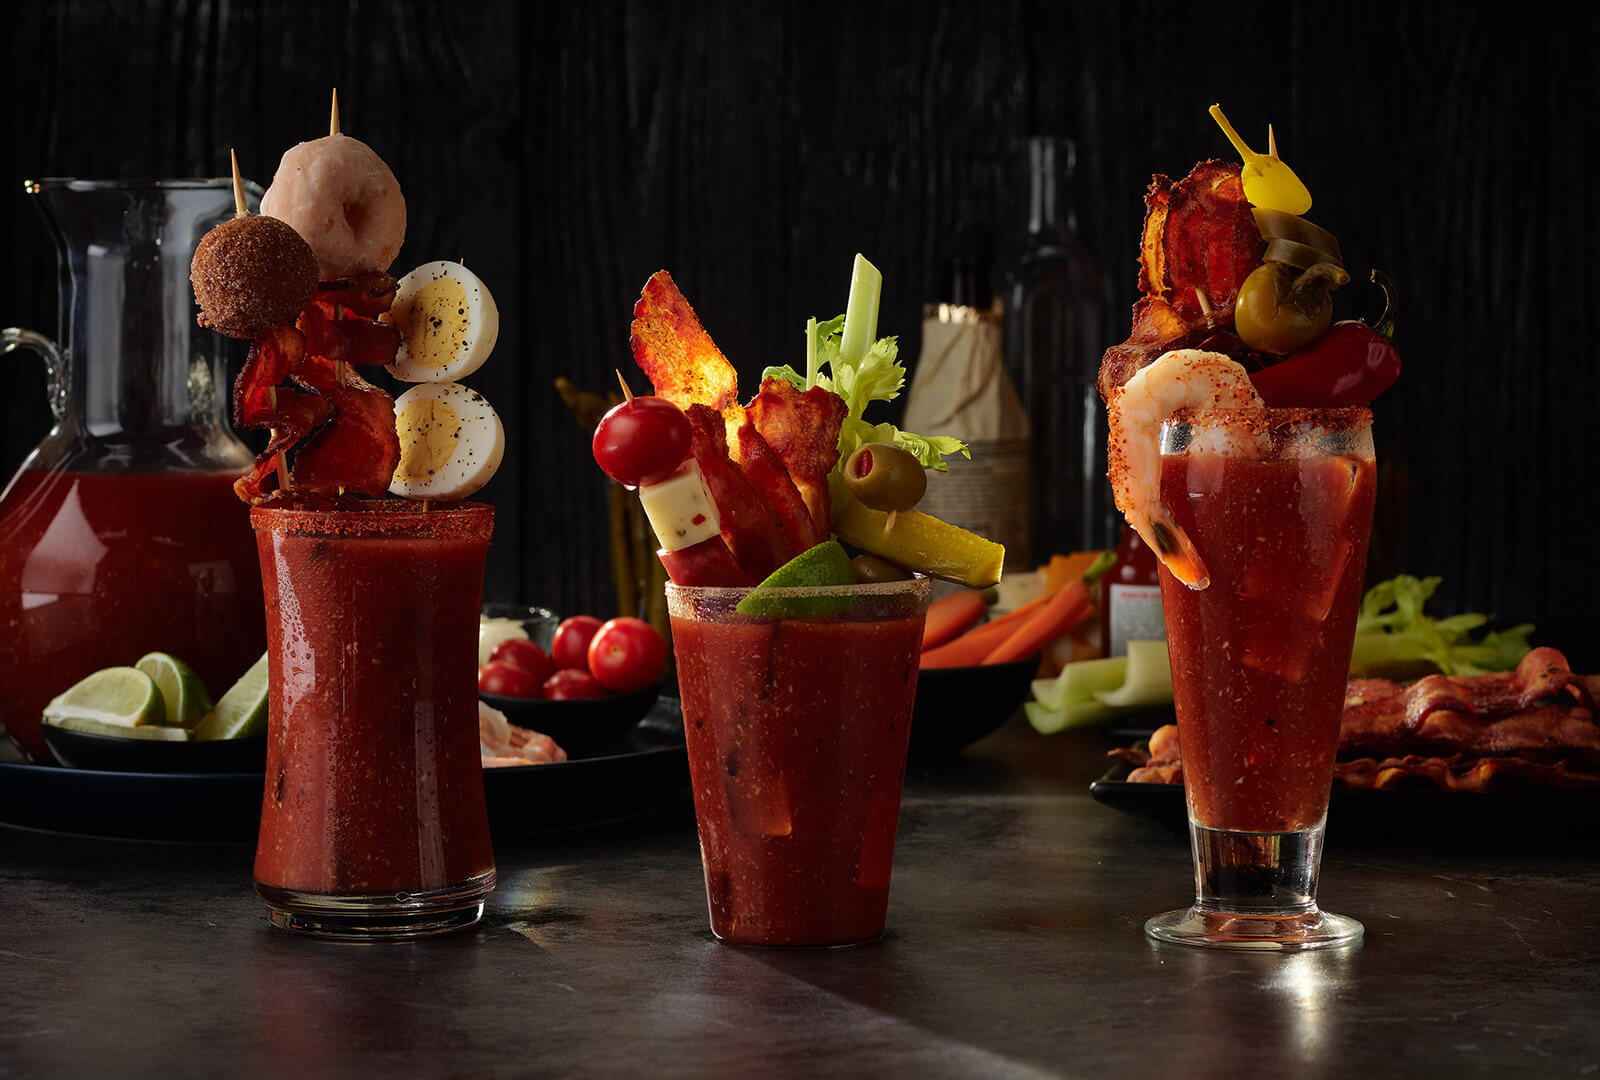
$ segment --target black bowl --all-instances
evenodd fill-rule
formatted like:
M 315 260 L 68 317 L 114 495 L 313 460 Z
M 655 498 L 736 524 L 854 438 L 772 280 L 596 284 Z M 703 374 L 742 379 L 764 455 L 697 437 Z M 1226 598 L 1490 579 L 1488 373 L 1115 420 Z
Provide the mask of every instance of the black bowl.
M 1040 665 L 1039 656 L 995 665 L 924 669 L 919 672 L 909 750 L 912 759 L 925 760 L 951 756 L 997 729 L 1014 715 L 1027 698 Z
M 85 733 L 45 723 L 40 729 L 44 740 L 60 764 L 69 768 L 124 772 L 185 773 L 261 773 L 264 769 L 267 739 L 265 735 L 241 738 L 200 741 L 168 742 Z
M 637 692 L 589 699 L 555 700 L 524 698 L 485 693 L 479 695 L 483 701 L 502 712 L 510 723 L 548 735 L 571 757 L 584 756 L 619 740 L 639 724 L 660 696 L 662 683 Z

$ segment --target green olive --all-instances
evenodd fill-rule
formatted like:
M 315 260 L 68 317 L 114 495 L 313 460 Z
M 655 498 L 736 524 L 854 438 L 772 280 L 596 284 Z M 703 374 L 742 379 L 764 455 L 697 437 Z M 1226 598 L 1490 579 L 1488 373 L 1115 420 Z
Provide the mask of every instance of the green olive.
M 904 511 L 914 507 L 926 491 L 927 478 L 923 466 L 907 451 L 888 443 L 862 443 L 850 454 L 843 471 L 845 483 L 852 496 L 869 508 L 882 511 Z
M 898 565 L 876 555 L 862 554 L 851 560 L 858 583 L 871 583 L 907 580 L 913 577 L 911 573 Z
M 1282 263 L 1267 262 L 1252 272 L 1241 285 L 1235 304 L 1235 331 L 1245 344 L 1259 351 L 1287 355 L 1319 338 L 1330 326 L 1332 311 L 1331 290 L 1349 279 L 1344 269 L 1323 261 L 1302 272 Z

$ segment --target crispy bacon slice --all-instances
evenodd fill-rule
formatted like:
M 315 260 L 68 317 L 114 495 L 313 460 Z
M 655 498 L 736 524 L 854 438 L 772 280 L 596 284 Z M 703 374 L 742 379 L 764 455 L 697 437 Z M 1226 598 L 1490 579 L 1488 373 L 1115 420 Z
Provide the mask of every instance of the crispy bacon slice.
M 301 364 L 305 351 L 305 339 L 299 330 L 290 326 L 277 326 L 266 331 L 252 342 L 244 365 L 235 381 L 233 389 L 233 421 L 235 427 L 260 429 L 279 426 L 279 418 L 272 406 L 273 392 Z
M 341 384 L 334 362 L 323 356 L 308 355 L 290 379 L 300 388 L 322 395 L 331 406 L 328 420 L 296 451 L 292 475 L 295 488 L 322 494 L 353 492 L 376 496 L 387 493 L 400 455 L 391 396 L 364 380 L 353 368 L 346 368 Z
M 337 305 L 366 318 L 373 318 L 389 310 L 398 286 L 398 281 L 383 271 L 372 270 L 348 277 L 319 283 L 315 299 L 331 306 Z
M 1232 325 L 1234 303 L 1243 280 L 1259 265 L 1263 242 L 1243 193 L 1239 165 L 1212 159 L 1201 163 L 1177 183 L 1162 175 L 1154 176 L 1145 198 L 1147 209 L 1141 243 L 1139 287 L 1144 296 L 1135 304 L 1130 338 L 1105 352 L 1097 385 L 1106 400 L 1134 374 L 1168 350 L 1197 347 L 1225 353 L 1252 369 L 1263 366 L 1263 358 L 1223 329 Z M 1197 289 L 1207 297 L 1202 306 Z
M 394 362 L 401 339 L 400 331 L 394 326 L 361 317 L 341 318 L 334 302 L 318 298 L 303 310 L 296 324 L 305 336 L 307 352 L 336 362 L 341 361 L 348 365 L 386 365 Z
M 1241 283 L 1259 264 L 1264 242 L 1243 193 L 1240 164 L 1213 159 L 1197 164 L 1187 176 L 1175 183 L 1162 174 L 1154 176 L 1145 198 L 1147 209 L 1141 246 L 1139 287 L 1143 294 L 1164 299 L 1189 323 L 1201 319 L 1206 312 L 1194 290 L 1203 290 L 1211 310 L 1231 310 Z
M 1575 675 L 1558 649 L 1532 649 L 1515 671 L 1476 676 L 1431 676 L 1407 685 L 1380 679 L 1351 679 L 1347 686 L 1335 778 L 1350 787 L 1430 786 L 1452 791 L 1487 791 L 1518 783 L 1563 788 L 1600 788 L 1600 725 L 1594 704 L 1600 693 L 1600 677 Z M 1111 754 L 1136 766 L 1128 779 L 1138 782 L 1181 782 L 1182 765 L 1176 727 L 1168 724 L 1152 735 L 1147 749 L 1127 748 Z
M 631 330 L 631 346 L 636 362 L 653 384 L 656 394 L 686 410 L 692 405 L 705 405 L 724 416 L 731 430 L 740 422 L 736 371 L 712 341 L 667 271 L 662 270 L 650 277 L 636 305 Z
M 692 451 L 719 512 L 722 537 L 741 569 L 755 581 L 760 582 L 795 554 L 778 513 L 740 467 L 728 455 L 726 430 L 721 413 L 707 405 L 694 403 L 685 410 L 692 429 Z
M 783 379 L 766 379 L 754 399 L 745 408 L 745 414 L 782 463 L 810 513 L 818 539 L 827 539 L 831 526 L 827 478 L 838 459 L 838 436 L 848 408 L 841 397 L 819 386 L 802 392 Z
M 266 495 L 264 488 L 266 477 L 277 468 L 279 455 L 328 418 L 330 410 L 329 401 L 318 393 L 306 393 L 286 387 L 277 388 L 275 405 L 255 422 L 244 425 L 251 427 L 272 427 L 273 435 L 265 449 L 257 456 L 250 471 L 235 481 L 234 490 L 243 501 L 252 502 Z
M 752 483 L 764 496 L 776 512 L 794 553 L 805 551 L 827 537 L 827 532 L 819 534 L 807 505 L 780 459 L 752 423 L 747 420 L 739 426 L 736 434 L 738 463 Z

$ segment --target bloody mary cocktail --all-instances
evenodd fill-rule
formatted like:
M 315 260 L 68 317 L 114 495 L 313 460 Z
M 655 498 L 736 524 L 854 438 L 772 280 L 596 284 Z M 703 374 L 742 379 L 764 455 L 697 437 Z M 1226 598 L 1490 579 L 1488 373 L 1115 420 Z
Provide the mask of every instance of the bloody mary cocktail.
M 776 597 L 835 606 L 831 614 L 739 615 L 733 609 L 747 589 L 667 587 L 712 933 L 735 944 L 778 946 L 841 945 L 875 938 L 883 932 L 929 582 L 917 579 L 884 584 L 765 590 Z
M 467 503 L 432 508 L 395 501 L 371 502 L 350 510 L 297 509 L 293 502 L 251 510 L 258 539 L 267 617 L 270 682 L 269 746 L 254 878 L 277 923 L 291 929 L 357 938 L 410 937 L 475 923 L 495 879 L 477 739 L 476 647 L 482 577 L 493 521 L 492 507 Z
M 1375 496 L 1375 470 L 1368 409 L 1216 410 L 1167 421 L 1162 430 L 1159 494 L 1173 521 L 1194 543 L 1210 576 L 1204 589 L 1188 586 L 1162 565 L 1163 600 L 1196 873 L 1196 904 L 1149 920 L 1146 930 L 1159 939 L 1191 944 L 1280 949 L 1314 948 L 1359 939 L 1361 924 L 1320 910 L 1316 903 L 1317 875 Z
M 1347 453 L 1312 453 L 1287 430 L 1297 424 L 1314 425 L 1331 439 L 1365 427 L 1365 411 L 1325 412 L 1281 410 L 1214 421 L 1209 428 L 1248 437 L 1261 458 L 1195 450 L 1163 456 L 1161 494 L 1177 522 L 1201 548 L 1212 577 L 1212 587 L 1193 591 L 1162 568 L 1162 595 L 1189 805 L 1196 821 L 1210 828 L 1257 832 L 1289 832 L 1314 827 L 1326 813 L 1375 497 L 1375 465 L 1370 453 L 1352 446 Z

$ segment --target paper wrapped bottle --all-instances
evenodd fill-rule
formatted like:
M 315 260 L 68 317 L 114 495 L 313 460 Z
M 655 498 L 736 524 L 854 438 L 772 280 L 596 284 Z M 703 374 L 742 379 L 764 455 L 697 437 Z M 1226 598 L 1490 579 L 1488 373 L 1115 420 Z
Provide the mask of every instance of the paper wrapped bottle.
M 1029 548 L 1030 431 L 1028 417 L 1005 366 L 1000 311 L 987 287 L 986 235 L 963 229 L 963 254 L 948 265 L 946 299 L 924 305 L 921 351 L 908 396 L 903 424 L 908 430 L 953 435 L 969 444 L 972 458 L 951 457 L 949 473 L 928 472 L 928 489 L 918 509 L 988 537 L 1006 546 L 1006 570 L 1032 570 Z

